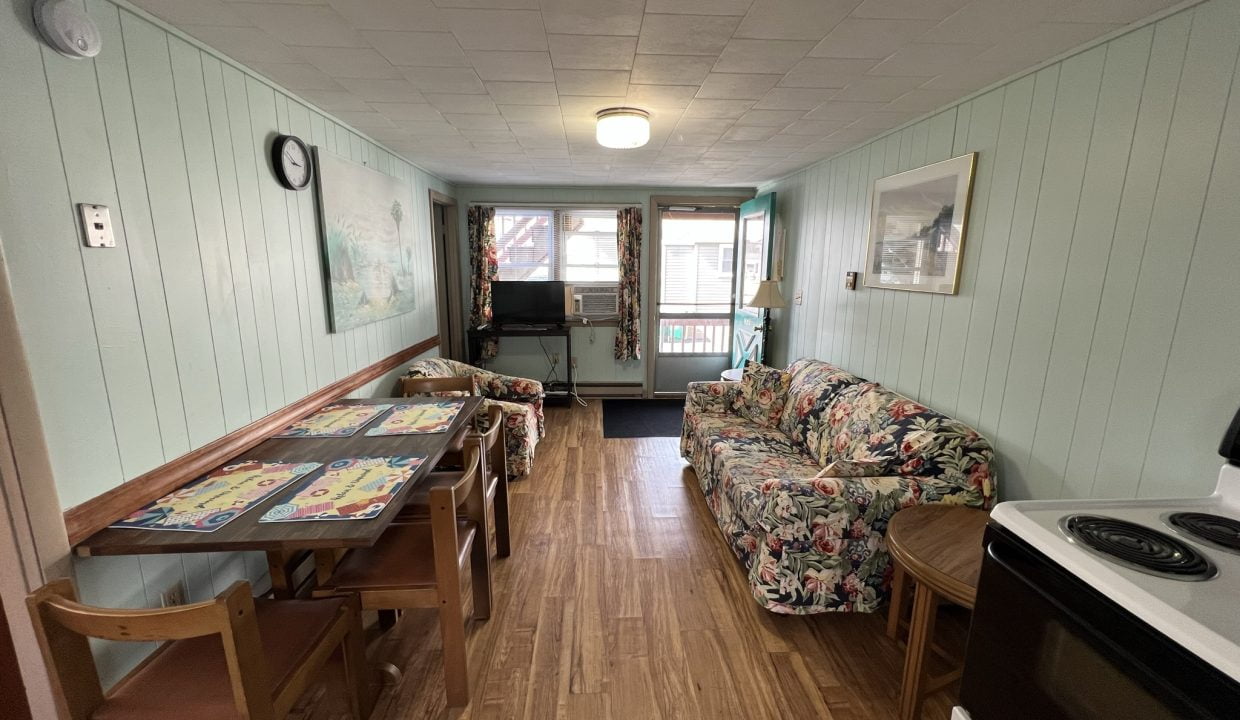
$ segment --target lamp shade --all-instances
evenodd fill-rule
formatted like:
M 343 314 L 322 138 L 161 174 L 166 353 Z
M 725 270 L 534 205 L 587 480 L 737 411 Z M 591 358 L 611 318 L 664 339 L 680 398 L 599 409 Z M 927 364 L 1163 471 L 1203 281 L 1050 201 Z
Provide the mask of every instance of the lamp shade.
M 748 307 L 763 308 L 783 308 L 788 305 L 780 292 L 777 281 L 768 279 L 761 281 L 754 295 L 746 304 Z
M 631 149 L 644 146 L 650 139 L 650 126 L 649 113 L 641 109 L 620 107 L 602 110 L 597 113 L 596 132 L 596 140 L 602 146 L 615 149 Z

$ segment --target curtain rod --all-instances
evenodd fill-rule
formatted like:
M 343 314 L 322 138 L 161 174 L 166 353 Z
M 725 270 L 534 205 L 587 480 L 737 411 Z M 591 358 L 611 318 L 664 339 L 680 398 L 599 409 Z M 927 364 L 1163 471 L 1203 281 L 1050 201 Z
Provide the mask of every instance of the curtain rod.
M 632 206 L 641 206 L 645 203 L 570 203 L 548 202 L 504 202 L 482 201 L 470 201 L 467 206 L 484 206 L 521 208 L 525 207 L 536 208 L 600 208 L 615 209 Z

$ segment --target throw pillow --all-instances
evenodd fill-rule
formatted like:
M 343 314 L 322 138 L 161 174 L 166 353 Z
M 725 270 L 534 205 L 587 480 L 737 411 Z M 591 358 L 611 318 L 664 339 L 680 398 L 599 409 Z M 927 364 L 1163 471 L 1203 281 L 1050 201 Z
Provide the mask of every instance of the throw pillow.
M 878 458 L 871 458 L 867 459 L 843 459 L 834 461 L 815 476 L 819 478 L 832 477 L 878 477 L 884 474 L 888 461 Z
M 748 362 L 742 375 L 741 391 L 737 397 L 733 409 L 742 416 L 763 426 L 769 426 L 777 424 L 782 414 L 790 384 L 791 376 L 782 370 L 765 366 L 755 362 Z

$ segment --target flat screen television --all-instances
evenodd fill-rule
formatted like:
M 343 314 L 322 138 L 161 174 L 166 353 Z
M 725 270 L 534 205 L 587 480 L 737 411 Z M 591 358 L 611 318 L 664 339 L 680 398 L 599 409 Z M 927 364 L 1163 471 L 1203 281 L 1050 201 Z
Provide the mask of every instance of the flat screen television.
M 491 285 L 492 295 L 492 324 L 497 325 L 530 324 L 534 325 L 561 324 L 565 321 L 565 284 L 561 281 L 493 281 Z

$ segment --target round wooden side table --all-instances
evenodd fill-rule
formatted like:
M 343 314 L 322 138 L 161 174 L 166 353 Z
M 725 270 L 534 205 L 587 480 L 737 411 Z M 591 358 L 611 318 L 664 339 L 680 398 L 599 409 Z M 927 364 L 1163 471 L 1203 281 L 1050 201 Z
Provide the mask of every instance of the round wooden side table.
M 925 674 L 925 655 L 931 647 L 938 604 L 945 601 L 973 609 L 983 554 L 982 538 L 989 514 L 981 510 L 949 505 L 933 504 L 902 509 L 892 517 L 885 535 L 894 568 L 891 605 L 888 614 L 887 635 L 896 640 L 902 615 L 902 606 L 906 583 L 911 580 L 916 586 L 909 627 L 900 699 L 900 720 L 914 720 L 920 717 L 922 700 L 926 695 L 955 681 L 960 675 L 960 669 L 932 679 Z

